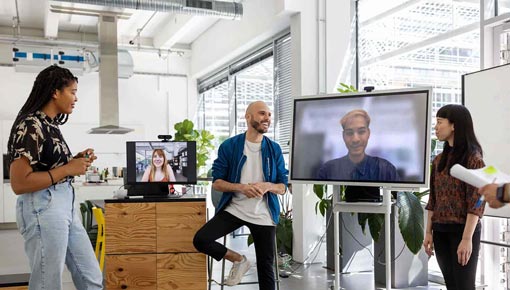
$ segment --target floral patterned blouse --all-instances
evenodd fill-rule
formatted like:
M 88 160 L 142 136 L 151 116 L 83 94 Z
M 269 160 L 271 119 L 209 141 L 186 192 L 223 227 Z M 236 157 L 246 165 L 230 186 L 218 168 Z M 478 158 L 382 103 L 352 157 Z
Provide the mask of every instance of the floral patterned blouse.
M 434 212 L 432 219 L 433 224 L 466 224 L 467 213 L 482 217 L 484 210 L 485 202 L 479 207 L 474 207 L 481 196 L 476 188 L 449 175 L 447 168 L 439 173 L 437 170 L 442 153 L 434 159 L 432 166 L 429 200 L 426 209 Z M 484 162 L 480 154 L 475 154 L 469 158 L 467 168 L 472 169 L 477 169 L 485 166 Z
M 30 164 L 34 171 L 46 171 L 67 164 L 73 157 L 67 144 L 64 139 L 58 126 L 55 122 L 42 111 L 38 111 L 30 114 L 16 126 L 14 138 L 10 149 L 9 147 L 10 159 L 13 161 L 24 156 L 29 160 Z

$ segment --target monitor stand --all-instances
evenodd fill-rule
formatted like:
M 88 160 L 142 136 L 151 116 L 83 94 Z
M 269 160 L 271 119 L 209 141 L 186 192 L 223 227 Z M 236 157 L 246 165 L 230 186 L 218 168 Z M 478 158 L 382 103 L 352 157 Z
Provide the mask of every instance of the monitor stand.
M 152 183 L 148 182 L 146 183 L 140 183 L 132 185 L 127 185 L 127 196 L 132 196 L 155 197 L 160 197 L 164 198 L 168 197 L 172 190 L 174 193 L 173 185 L 165 183 Z

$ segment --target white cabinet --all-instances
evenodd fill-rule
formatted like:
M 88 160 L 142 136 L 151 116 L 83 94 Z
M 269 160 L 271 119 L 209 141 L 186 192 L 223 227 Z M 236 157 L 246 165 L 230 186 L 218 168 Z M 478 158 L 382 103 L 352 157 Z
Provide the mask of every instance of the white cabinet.
M 10 183 L 4 183 L 3 186 L 3 222 L 6 223 L 16 222 L 16 204 L 17 196 L 13 191 L 11 187 Z

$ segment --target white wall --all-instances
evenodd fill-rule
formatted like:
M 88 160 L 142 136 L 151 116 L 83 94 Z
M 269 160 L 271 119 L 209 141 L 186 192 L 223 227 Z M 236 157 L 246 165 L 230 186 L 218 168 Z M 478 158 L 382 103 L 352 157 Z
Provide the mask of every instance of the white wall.
M 189 58 L 174 55 L 159 57 L 157 53 L 133 52 L 135 71 L 178 75 L 174 76 L 142 75 L 136 74 L 128 79 L 119 79 L 119 120 L 121 126 L 133 128 L 135 132 L 122 135 L 92 135 L 85 133 L 88 129 L 99 126 L 99 80 L 97 72 L 86 73 L 79 77 L 78 92 L 78 101 L 74 112 L 70 116 L 68 122 L 60 128 L 73 153 L 88 147 L 95 147 L 99 158 L 96 163 L 99 167 L 114 166 L 121 166 L 125 164 L 125 140 L 144 140 L 157 139 L 158 134 L 173 134 L 173 124 L 186 118 L 190 118 L 187 98 Z M 13 67 L 0 67 L 0 78 L 2 82 L 0 89 L 0 119 L 3 127 L 10 128 L 13 120 L 28 97 L 37 73 L 16 73 Z M 7 152 L 7 140 L 10 132 L 6 128 L 2 133 L 2 151 Z

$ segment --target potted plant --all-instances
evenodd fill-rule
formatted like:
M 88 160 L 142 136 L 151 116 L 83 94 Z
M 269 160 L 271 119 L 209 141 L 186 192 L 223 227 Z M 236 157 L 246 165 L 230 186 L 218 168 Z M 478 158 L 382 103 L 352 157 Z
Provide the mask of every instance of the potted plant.
M 177 141 L 196 141 L 196 148 L 197 152 L 196 156 L 197 168 L 197 176 L 204 176 L 207 174 L 207 170 L 200 175 L 201 169 L 205 166 L 207 161 L 209 158 L 210 150 L 215 148 L 212 142 L 214 136 L 207 130 L 198 130 L 194 129 L 194 124 L 190 119 L 186 119 L 181 122 L 175 124 L 174 127 L 175 131 L 174 140 Z

